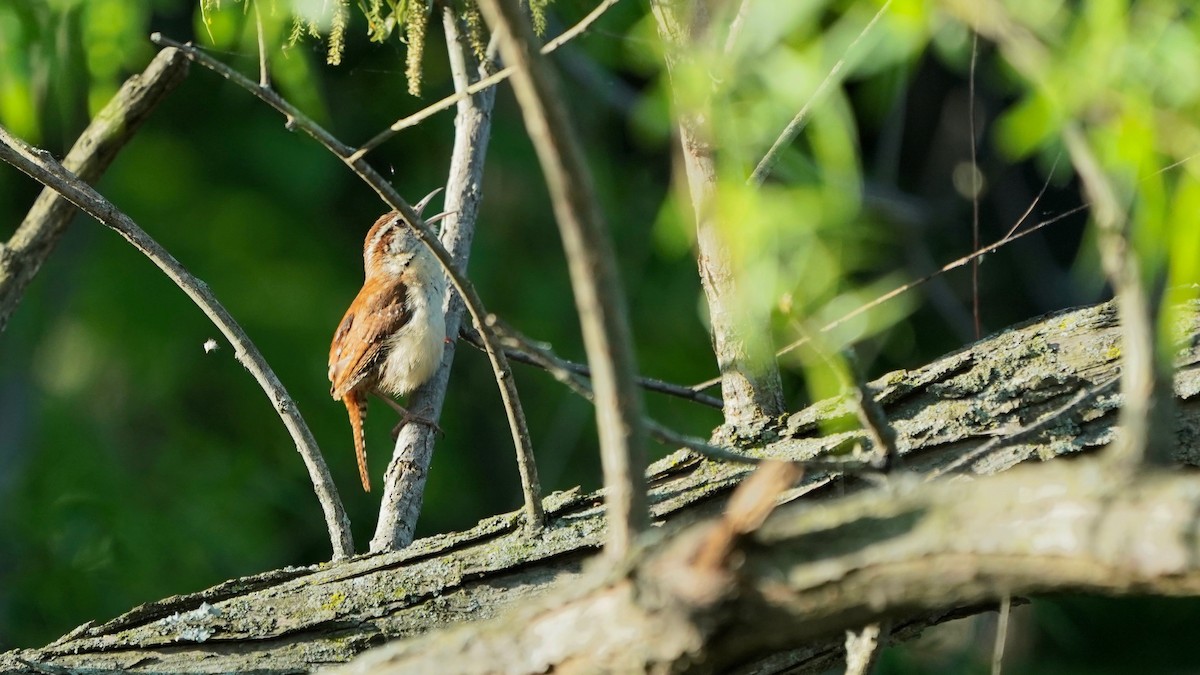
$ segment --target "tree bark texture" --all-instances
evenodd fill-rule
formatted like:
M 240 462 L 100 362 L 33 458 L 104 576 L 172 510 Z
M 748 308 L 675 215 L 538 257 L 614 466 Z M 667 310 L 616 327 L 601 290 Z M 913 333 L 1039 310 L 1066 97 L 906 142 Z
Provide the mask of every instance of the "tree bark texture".
M 870 384 L 898 434 L 899 470 L 885 477 L 810 470 L 778 499 L 785 503 L 764 525 L 730 541 L 719 565 L 697 565 L 720 532 L 728 496 L 752 468 L 708 461 L 682 450 L 652 465 L 648 477 L 655 530 L 623 564 L 588 565 L 604 541 L 603 495 L 568 491 L 547 497 L 548 528 L 533 537 L 522 531 L 517 513 L 489 517 L 469 531 L 429 537 L 402 551 L 257 575 L 141 606 L 104 624 L 87 623 L 49 646 L 0 654 L 0 669 L 40 673 L 52 668 L 176 672 L 246 671 L 299 672 L 348 661 L 366 649 L 400 639 L 347 665 L 354 672 L 439 666 L 439 672 L 543 672 L 548 669 L 764 673 L 768 667 L 815 673 L 843 659 L 846 630 L 890 619 L 893 642 L 914 635 L 927 624 L 991 606 L 1003 595 L 1061 591 L 1179 595 L 1200 593 L 1200 541 L 1194 535 L 1200 504 L 1200 479 L 1183 471 L 1114 476 L 1109 465 L 1090 460 L 1016 464 L 1090 452 L 1114 440 L 1119 409 L 1120 331 L 1112 303 L 1051 314 L 972 345 L 917 370 L 892 372 Z M 855 415 L 850 400 L 827 400 L 787 417 L 751 455 L 804 461 L 870 452 L 863 430 L 822 434 L 831 422 Z M 1191 313 L 1177 357 L 1172 455 L 1178 462 L 1200 465 L 1200 321 Z M 956 466 L 949 480 L 928 479 Z
M 755 317 L 745 310 L 746 303 L 727 241 L 734 227 L 719 220 L 716 207 L 717 175 L 716 153 L 712 137 L 712 112 L 708 103 L 689 105 L 677 89 L 675 95 L 682 162 L 692 204 L 696 229 L 697 262 L 709 316 L 710 332 L 720 374 L 725 423 L 735 429 L 751 428 L 766 418 L 773 418 L 785 412 L 782 385 L 771 339 L 768 317 Z M 660 36 L 667 50 L 666 62 L 674 87 L 678 69 L 687 67 L 709 26 L 710 12 L 706 2 L 680 2 L 676 0 L 654 0 L 651 4 Z

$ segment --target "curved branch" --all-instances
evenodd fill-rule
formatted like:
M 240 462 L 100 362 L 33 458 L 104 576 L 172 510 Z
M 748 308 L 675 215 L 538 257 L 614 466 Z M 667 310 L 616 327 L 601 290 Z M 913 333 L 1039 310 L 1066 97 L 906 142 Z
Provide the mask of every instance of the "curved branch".
M 635 379 L 636 384 L 643 389 L 690 401 L 719 410 L 723 407 L 721 400 L 698 391 L 689 386 L 676 384 L 655 378 L 638 375 Z M 531 352 L 518 347 L 505 347 L 506 354 L 513 361 L 541 368 L 547 370 L 538 358 L 534 357 Z M 591 370 L 587 365 L 556 357 L 558 366 L 569 372 L 589 378 L 591 377 Z M 459 336 L 473 346 L 482 350 L 482 343 L 477 332 L 465 327 L 460 330 Z M 536 345 L 535 341 L 529 340 L 530 343 Z
M 0 158 L 57 192 L 87 214 L 114 230 L 150 259 L 196 304 L 231 343 L 237 359 L 252 375 L 266 393 L 292 437 L 306 466 L 325 517 L 335 560 L 352 556 L 354 551 L 349 521 L 327 467 L 310 431 L 287 392 L 257 348 L 205 284 L 194 276 L 126 215 L 54 160 L 49 152 L 29 147 L 0 126 Z
M 399 213 L 422 242 L 436 257 L 454 288 L 460 294 L 476 328 L 480 332 L 501 394 L 518 458 L 518 466 L 534 463 L 531 443 L 523 422 L 524 418 L 511 369 L 503 352 L 496 347 L 494 338 L 485 328 L 486 311 L 474 287 L 455 265 L 453 258 L 416 212 L 382 176 L 362 158 L 272 89 L 261 87 L 236 71 L 199 50 L 194 45 L 179 43 L 156 33 L 151 36 L 151 41 L 160 46 L 177 48 L 189 58 L 236 84 L 286 116 L 288 128 L 302 129 L 338 158 L 379 195 L 384 202 Z M 544 519 L 540 502 L 540 487 L 524 482 L 522 488 L 526 495 L 525 514 L 530 526 L 539 527 Z
M 488 90 L 461 100 L 456 118 L 456 133 L 446 191 L 445 209 L 448 214 L 441 229 L 441 239 L 463 270 L 467 267 L 482 191 L 482 177 L 490 134 L 494 90 Z M 411 424 L 405 426 L 397 438 L 393 457 L 386 474 L 379 518 L 371 545 L 371 551 L 397 550 L 412 543 L 422 500 L 426 477 L 431 463 L 435 430 L 427 425 Z M 447 345 L 441 366 L 429 382 L 414 392 L 410 406 L 416 410 L 429 411 L 427 417 L 436 420 L 441 414 L 455 352 L 455 342 Z M 451 9 L 443 8 L 443 22 L 456 89 L 466 89 L 473 63 L 470 49 Z M 449 289 L 443 301 L 448 336 L 458 333 L 464 308 L 461 298 Z M 522 464 L 523 486 L 538 485 L 536 466 Z M 541 501 L 536 493 L 525 494 L 526 503 Z M 524 429 L 524 416 L 518 419 Z

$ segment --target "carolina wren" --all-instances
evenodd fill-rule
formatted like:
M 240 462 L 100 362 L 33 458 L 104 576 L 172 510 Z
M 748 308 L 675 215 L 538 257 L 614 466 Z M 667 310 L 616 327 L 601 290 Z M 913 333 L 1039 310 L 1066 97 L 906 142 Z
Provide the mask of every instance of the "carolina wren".
M 436 259 L 397 212 L 380 216 L 367 234 L 364 246 L 365 282 L 343 317 L 333 338 L 329 356 L 329 375 L 332 399 L 343 401 L 349 414 L 360 476 L 364 490 L 370 492 L 370 480 L 367 472 L 364 428 L 368 392 L 377 395 L 404 416 L 398 427 L 417 418 L 391 398 L 406 394 L 428 380 L 439 366 L 443 353 L 446 330 L 441 305 L 446 285 L 445 276 Z

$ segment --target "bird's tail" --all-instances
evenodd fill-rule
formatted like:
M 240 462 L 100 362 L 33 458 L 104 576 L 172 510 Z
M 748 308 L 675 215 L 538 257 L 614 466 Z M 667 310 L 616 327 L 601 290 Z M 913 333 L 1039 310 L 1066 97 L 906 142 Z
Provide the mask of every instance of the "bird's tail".
M 367 469 L 366 458 L 364 421 L 366 417 L 367 399 L 365 392 L 353 390 L 342 399 L 348 412 L 353 434 L 355 449 L 361 482 L 365 491 L 370 492 L 370 481 Z

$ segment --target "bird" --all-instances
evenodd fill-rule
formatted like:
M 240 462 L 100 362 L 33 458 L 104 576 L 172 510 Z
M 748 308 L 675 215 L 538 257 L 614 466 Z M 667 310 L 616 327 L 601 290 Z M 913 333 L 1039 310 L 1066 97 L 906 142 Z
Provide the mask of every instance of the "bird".
M 442 301 L 446 288 L 446 277 L 435 256 L 396 211 L 379 217 L 367 234 L 364 244 L 364 283 L 342 318 L 331 342 L 328 373 L 332 398 L 345 404 L 350 420 L 361 482 L 365 492 L 371 489 L 366 463 L 364 424 L 369 394 L 374 394 L 398 411 L 403 418 L 393 431 L 394 436 L 407 423 L 416 421 L 437 427 L 434 423 L 411 413 L 392 398 L 407 394 L 430 379 L 442 360 L 446 335 Z M 418 213 L 433 195 L 416 206 Z M 441 213 L 426 222 L 445 217 Z

